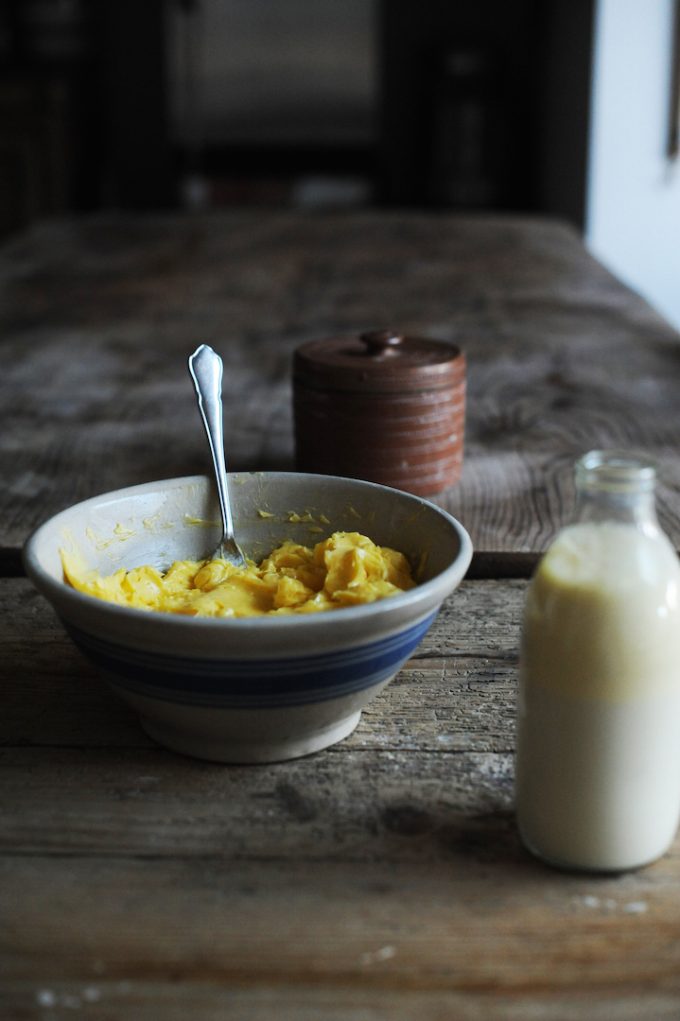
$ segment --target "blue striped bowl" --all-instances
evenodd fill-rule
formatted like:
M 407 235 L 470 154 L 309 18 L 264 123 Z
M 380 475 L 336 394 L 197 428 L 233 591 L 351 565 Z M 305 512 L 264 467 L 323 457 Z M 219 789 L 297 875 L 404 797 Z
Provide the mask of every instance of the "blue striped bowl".
M 473 552 L 468 534 L 452 516 L 417 496 L 358 480 L 293 473 L 234 473 L 229 478 L 239 541 L 247 554 L 259 560 L 285 538 L 311 545 L 337 530 L 361 531 L 378 543 L 402 550 L 416 567 L 419 584 L 409 592 L 371 604 L 323 613 L 234 620 L 192 618 L 130 609 L 102 602 L 72 590 L 63 580 L 59 548 L 80 550 L 89 565 L 103 572 L 150 563 L 162 569 L 176 559 L 199 558 L 215 547 L 219 534 L 217 503 L 209 479 L 199 476 L 150 483 L 99 496 L 65 510 L 38 528 L 25 544 L 24 561 L 28 575 L 56 609 L 72 639 L 137 713 L 146 731 L 162 744 L 192 756 L 226 762 L 261 762 L 288 759 L 319 750 L 347 736 L 357 724 L 362 709 L 391 680 L 419 644 L 445 598 L 461 583 Z

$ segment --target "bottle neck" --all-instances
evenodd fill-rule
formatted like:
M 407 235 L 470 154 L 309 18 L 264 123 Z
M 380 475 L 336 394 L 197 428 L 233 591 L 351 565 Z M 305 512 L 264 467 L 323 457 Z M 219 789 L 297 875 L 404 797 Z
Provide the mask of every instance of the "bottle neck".
M 655 467 L 650 461 L 614 451 L 593 451 L 577 462 L 575 476 L 577 497 L 576 518 L 577 522 L 603 522 L 610 521 L 630 525 L 647 532 L 659 531 L 655 505 Z
M 577 490 L 577 498 L 575 519 L 579 522 L 602 522 L 611 521 L 634 525 L 639 528 L 659 529 L 653 492 L 615 494 L 603 493 L 591 490 Z

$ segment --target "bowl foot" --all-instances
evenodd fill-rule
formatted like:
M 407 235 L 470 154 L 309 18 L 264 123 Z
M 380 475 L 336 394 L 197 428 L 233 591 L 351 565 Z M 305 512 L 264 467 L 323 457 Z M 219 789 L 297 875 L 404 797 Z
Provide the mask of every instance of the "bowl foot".
M 357 711 L 327 727 L 293 738 L 288 738 L 284 735 L 264 737 L 260 739 L 238 740 L 232 735 L 225 738 L 214 737 L 208 738 L 174 726 L 166 721 L 160 722 L 140 715 L 140 722 L 147 734 L 159 744 L 182 754 L 210 761 L 235 764 L 269 763 L 297 758 L 322 750 L 344 739 L 355 729 L 362 713 Z

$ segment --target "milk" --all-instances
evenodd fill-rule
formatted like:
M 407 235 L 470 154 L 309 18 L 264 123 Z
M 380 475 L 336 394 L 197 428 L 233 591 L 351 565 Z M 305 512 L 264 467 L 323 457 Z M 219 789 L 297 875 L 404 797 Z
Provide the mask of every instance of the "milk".
M 584 520 L 563 530 L 541 562 L 527 594 L 521 645 L 517 760 L 517 818 L 522 839 L 530 850 L 553 864 L 582 869 L 619 870 L 647 864 L 662 855 L 674 838 L 680 816 L 680 567 L 676 554 L 650 514 L 618 514 L 620 520 Z

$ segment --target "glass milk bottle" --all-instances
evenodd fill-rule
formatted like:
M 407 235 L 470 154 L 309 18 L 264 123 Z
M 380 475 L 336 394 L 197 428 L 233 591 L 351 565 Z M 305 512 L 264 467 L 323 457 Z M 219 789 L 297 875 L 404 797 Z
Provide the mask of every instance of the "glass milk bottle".
M 534 854 L 555 865 L 578 869 L 616 871 L 640 866 L 659 858 L 672 842 L 680 817 L 680 566 L 675 551 L 657 523 L 654 502 L 655 470 L 651 462 L 618 452 L 593 451 L 576 463 L 577 513 L 575 522 L 561 531 L 541 561 L 528 589 L 522 630 L 516 779 L 517 822 L 523 842 Z

